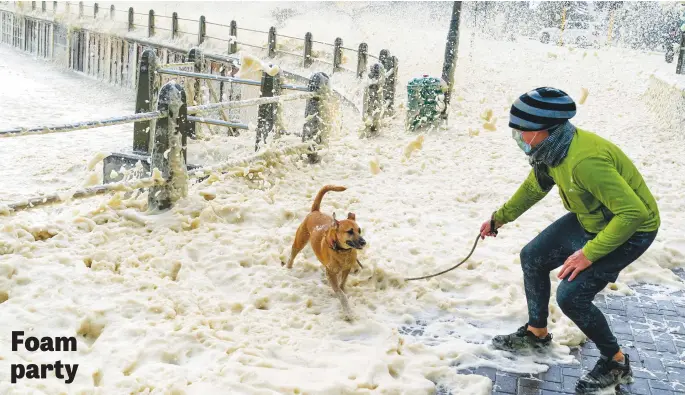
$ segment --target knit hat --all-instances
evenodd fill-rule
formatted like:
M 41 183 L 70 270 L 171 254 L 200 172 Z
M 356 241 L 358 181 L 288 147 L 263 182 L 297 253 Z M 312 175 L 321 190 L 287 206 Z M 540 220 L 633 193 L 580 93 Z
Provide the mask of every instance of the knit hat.
M 567 94 L 559 89 L 548 87 L 541 87 L 521 95 L 513 104 L 510 111 L 510 118 L 509 127 L 522 131 L 533 131 L 546 130 L 552 127 L 563 123 L 575 116 L 576 112 L 576 105 L 572 98 Z

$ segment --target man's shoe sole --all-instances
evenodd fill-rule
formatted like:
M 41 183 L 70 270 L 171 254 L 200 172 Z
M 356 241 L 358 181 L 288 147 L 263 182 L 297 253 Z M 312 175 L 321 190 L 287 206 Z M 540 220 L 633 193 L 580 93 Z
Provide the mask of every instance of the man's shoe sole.
M 580 389 L 576 388 L 575 393 L 578 395 L 590 395 L 601 391 L 605 391 L 607 389 L 613 387 L 610 385 L 602 388 L 594 389 Z M 618 394 L 620 390 L 619 385 L 625 385 L 632 384 L 634 381 L 632 374 L 630 375 L 621 377 L 618 381 L 618 383 L 614 385 L 616 391 Z

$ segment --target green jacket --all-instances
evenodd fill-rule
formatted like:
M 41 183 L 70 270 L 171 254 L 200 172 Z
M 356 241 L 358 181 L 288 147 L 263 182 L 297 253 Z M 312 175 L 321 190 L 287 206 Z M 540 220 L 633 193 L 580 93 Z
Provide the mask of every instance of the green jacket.
M 611 252 L 625 242 L 636 232 L 649 232 L 657 230 L 661 224 L 657 204 L 639 172 L 632 162 L 617 146 L 593 133 L 578 128 L 566 157 L 558 166 L 549 168 L 549 174 L 554 180 L 557 186 L 565 208 L 576 214 L 580 223 L 585 230 L 597 235 L 583 247 L 584 254 L 591 262 L 595 262 Z M 532 171 L 508 202 L 494 214 L 494 219 L 501 224 L 512 222 L 548 194 L 542 190 Z

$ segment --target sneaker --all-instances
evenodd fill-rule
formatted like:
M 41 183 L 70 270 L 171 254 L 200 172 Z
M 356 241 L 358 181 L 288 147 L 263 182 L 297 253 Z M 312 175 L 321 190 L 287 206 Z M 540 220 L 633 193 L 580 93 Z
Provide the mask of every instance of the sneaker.
M 633 382 L 633 374 L 630 366 L 629 357 L 626 353 L 624 363 L 617 362 L 604 356 L 600 357 L 595 366 L 591 371 L 580 378 L 576 386 L 576 394 L 587 394 L 610 387 L 615 387 L 621 384 L 628 384 Z
M 500 335 L 496 336 L 492 339 L 492 343 L 495 348 L 500 350 L 514 352 L 531 351 L 543 349 L 551 345 L 552 335 L 550 334 L 543 338 L 540 338 L 527 329 L 527 324 L 518 329 L 515 333 L 506 335 Z

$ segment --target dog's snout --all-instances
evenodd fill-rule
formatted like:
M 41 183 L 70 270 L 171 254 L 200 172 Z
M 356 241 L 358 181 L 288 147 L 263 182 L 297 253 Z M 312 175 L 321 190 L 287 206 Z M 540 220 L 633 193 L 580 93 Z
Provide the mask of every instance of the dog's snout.
M 365 246 L 366 244 L 366 242 L 364 238 L 360 237 L 359 239 L 359 243 L 361 246 Z

